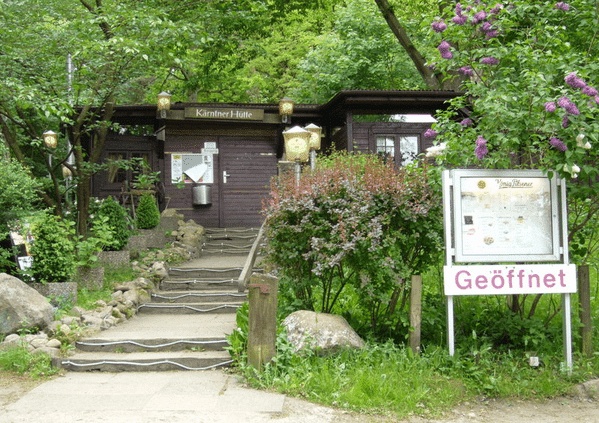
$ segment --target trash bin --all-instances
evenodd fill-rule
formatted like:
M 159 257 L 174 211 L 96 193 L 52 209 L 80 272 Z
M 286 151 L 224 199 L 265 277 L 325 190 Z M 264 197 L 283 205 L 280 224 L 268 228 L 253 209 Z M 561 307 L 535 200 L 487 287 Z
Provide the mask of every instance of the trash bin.
M 207 185 L 198 185 L 200 184 L 192 186 L 192 203 L 194 206 L 199 205 L 207 205 L 211 204 L 211 186 Z

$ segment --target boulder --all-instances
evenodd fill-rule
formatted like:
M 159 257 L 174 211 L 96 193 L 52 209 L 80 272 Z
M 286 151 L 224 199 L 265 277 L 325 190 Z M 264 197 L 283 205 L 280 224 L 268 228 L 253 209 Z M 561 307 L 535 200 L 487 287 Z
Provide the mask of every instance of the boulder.
M 46 298 L 17 278 L 4 273 L 0 273 L 0 334 L 10 334 L 15 332 L 20 329 L 37 327 L 42 329 L 48 326 L 53 320 L 53 308 Z
M 365 343 L 342 316 L 301 310 L 293 313 L 286 317 L 283 323 L 286 329 L 288 339 L 294 347 L 294 351 L 298 352 L 305 348 L 313 349 L 323 353 L 333 352 L 343 348 L 360 348 L 364 347 Z

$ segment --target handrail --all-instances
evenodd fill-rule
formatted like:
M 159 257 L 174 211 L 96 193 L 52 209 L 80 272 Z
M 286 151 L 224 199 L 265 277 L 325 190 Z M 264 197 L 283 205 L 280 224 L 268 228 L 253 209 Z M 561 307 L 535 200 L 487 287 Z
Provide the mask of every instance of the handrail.
M 266 220 L 260 228 L 257 236 L 246 260 L 245 264 L 241 273 L 238 280 L 238 292 L 244 292 L 247 286 L 247 283 L 251 275 L 251 271 L 253 268 L 259 248 L 265 229 Z

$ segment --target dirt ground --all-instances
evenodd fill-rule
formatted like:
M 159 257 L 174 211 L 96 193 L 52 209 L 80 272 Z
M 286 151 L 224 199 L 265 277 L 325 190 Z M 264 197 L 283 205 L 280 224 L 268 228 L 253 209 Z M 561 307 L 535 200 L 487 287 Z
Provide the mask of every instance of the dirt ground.
M 270 421 L 281 423 L 320 423 L 324 422 L 339 423 L 464 423 L 474 422 L 493 423 L 519 422 L 536 423 L 556 423 L 569 422 L 584 423 L 599 422 L 599 403 L 597 394 L 599 385 L 599 381 L 592 381 L 579 387 L 577 394 L 545 401 L 496 400 L 479 400 L 463 404 L 439 418 L 413 417 L 401 420 L 393 416 L 384 416 L 355 413 L 318 405 L 296 398 L 287 397 L 284 412 L 280 415 L 272 416 Z M 43 380 L 31 380 L 30 378 L 0 371 L 0 409 L 17 400 L 32 389 L 45 381 Z

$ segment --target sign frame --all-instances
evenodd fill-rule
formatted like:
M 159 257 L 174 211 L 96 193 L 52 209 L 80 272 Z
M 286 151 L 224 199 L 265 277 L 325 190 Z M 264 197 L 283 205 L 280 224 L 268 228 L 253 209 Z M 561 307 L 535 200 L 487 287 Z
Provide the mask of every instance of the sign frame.
M 560 243 L 557 177 L 549 179 L 539 170 L 486 170 L 469 169 L 465 170 L 455 170 L 450 173 L 452 180 L 454 204 L 453 208 L 455 263 L 505 262 L 556 262 L 560 260 Z
M 448 286 L 460 271 L 465 271 L 480 275 L 479 285 L 476 285 L 476 277 L 468 282 L 464 280 L 460 284 L 474 284 L 479 292 L 465 295 L 489 295 L 483 292 L 494 280 L 498 287 L 502 279 L 493 277 L 503 271 L 507 277 L 511 269 L 512 283 L 517 273 L 532 269 L 535 265 L 526 263 L 555 263 L 537 265 L 548 272 L 563 272 L 568 278 L 556 293 L 562 292 L 563 338 L 565 366 L 569 372 L 573 368 L 571 322 L 571 293 L 576 292 L 576 266 L 569 263 L 566 192 L 566 181 L 557 177 L 549 178 L 539 170 L 496 170 L 474 169 L 444 170 L 442 174 L 444 227 L 446 252 L 446 265 L 444 269 L 444 286 L 447 303 L 447 337 L 450 356 L 455 355 L 454 312 L 454 304 L 453 299 L 457 292 Z M 546 192 L 550 197 L 549 203 L 545 202 L 542 209 L 550 208 L 549 216 L 543 216 L 550 220 L 550 224 L 545 223 L 545 227 L 551 236 L 550 244 L 551 252 L 544 251 L 540 254 L 532 249 L 529 254 L 491 254 L 487 257 L 483 254 L 464 254 L 464 224 L 472 224 L 464 218 L 464 210 L 462 206 L 462 178 L 474 178 L 546 178 L 549 182 Z M 554 281 L 549 277 L 543 280 L 545 286 L 534 292 L 552 293 Z M 506 295 L 526 293 L 524 289 L 517 289 L 513 292 L 506 292 Z M 464 266 L 458 263 L 469 263 Z M 492 265 L 479 263 L 494 263 Z

